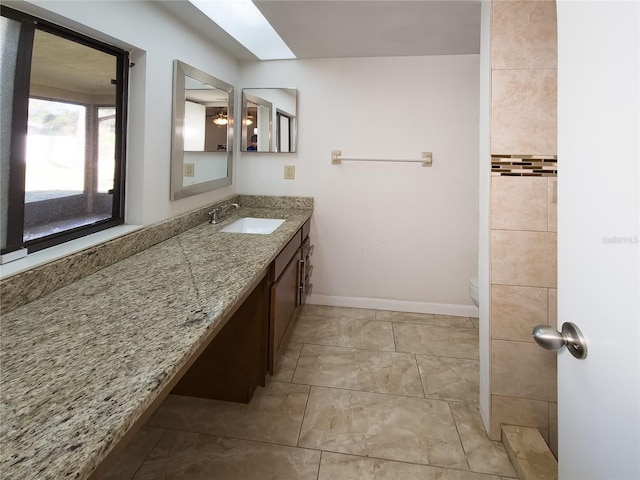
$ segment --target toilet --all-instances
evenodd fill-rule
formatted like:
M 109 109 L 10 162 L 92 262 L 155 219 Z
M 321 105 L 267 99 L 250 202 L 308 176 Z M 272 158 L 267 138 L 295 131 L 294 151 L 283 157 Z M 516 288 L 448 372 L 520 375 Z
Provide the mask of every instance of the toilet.
M 478 293 L 478 277 L 473 275 L 470 279 L 469 284 L 469 295 L 476 306 L 479 306 Z

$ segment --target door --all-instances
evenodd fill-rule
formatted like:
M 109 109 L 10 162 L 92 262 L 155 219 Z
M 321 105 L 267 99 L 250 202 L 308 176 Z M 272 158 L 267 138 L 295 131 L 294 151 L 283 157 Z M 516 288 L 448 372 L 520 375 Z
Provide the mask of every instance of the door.
M 293 325 L 292 321 L 295 319 L 299 303 L 299 267 L 301 256 L 301 251 L 299 248 L 292 257 L 288 265 L 271 288 L 270 338 L 270 361 L 269 370 L 271 374 L 276 374 L 278 361 L 286 344 L 285 339 L 290 332 Z
M 588 341 L 588 357 L 584 360 L 574 359 L 565 348 L 558 355 L 559 449 L 559 475 L 561 480 L 577 479 L 628 480 L 640 478 L 640 393 L 639 230 L 640 96 L 639 1 L 558 1 L 558 248 L 558 322 L 575 322 Z

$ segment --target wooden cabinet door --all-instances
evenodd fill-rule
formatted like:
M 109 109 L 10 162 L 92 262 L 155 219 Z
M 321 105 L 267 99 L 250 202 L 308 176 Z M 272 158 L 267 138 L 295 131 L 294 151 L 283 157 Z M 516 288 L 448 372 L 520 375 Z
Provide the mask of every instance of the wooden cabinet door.
M 274 373 L 277 360 L 285 343 L 284 341 L 292 325 L 299 303 L 299 276 L 300 250 L 298 249 L 281 275 L 271 288 L 270 337 L 269 369 L 270 373 Z

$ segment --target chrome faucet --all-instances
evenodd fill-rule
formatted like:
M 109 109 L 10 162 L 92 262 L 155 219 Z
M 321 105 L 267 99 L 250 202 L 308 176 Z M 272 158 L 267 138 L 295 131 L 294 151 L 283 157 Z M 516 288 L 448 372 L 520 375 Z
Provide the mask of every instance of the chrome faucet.
M 209 224 L 216 224 L 220 222 L 225 219 L 227 213 L 233 208 L 239 208 L 239 205 L 236 203 L 231 203 L 233 204 L 224 205 L 215 209 L 207 213 L 210 217 Z

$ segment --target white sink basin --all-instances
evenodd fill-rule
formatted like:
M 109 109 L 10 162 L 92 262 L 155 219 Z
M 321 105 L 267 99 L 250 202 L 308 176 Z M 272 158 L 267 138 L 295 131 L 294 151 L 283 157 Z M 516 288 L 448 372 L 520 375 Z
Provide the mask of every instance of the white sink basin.
M 222 229 L 221 232 L 234 233 L 263 234 L 270 234 L 278 228 L 286 220 L 282 219 L 258 218 L 246 217 L 238 220 Z

